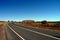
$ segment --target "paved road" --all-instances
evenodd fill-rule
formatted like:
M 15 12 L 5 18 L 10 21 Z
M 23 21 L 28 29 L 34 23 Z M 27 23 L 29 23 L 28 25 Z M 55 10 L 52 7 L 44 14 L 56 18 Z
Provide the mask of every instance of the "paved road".
M 28 27 L 17 26 L 17 25 L 10 23 L 12 24 L 8 24 L 5 29 L 6 31 L 6 36 L 7 34 L 6 38 L 7 36 L 7 40 L 60 40 L 60 32 L 56 32 L 45 30 L 40 29 L 36 29 Z

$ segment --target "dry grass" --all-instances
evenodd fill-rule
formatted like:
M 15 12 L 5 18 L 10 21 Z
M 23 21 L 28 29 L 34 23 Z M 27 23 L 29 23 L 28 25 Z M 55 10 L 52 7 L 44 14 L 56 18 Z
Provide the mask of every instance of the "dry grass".
M 20 26 L 32 27 L 35 28 L 42 29 L 55 31 L 59 31 L 60 33 L 60 27 L 58 28 L 59 27 L 55 28 L 57 27 L 47 26 L 43 26 L 39 23 L 14 23 Z M 51 25 L 50 23 L 49 25 Z M 53 24 L 52 23 L 52 25 L 53 25 Z

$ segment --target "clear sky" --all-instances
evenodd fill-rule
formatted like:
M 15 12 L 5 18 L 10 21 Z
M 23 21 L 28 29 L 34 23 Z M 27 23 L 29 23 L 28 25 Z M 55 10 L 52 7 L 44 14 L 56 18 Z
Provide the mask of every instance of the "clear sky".
M 38 21 L 42 20 L 53 21 L 60 21 L 60 0 L 0 0 L 0 20 L 13 20 L 17 21 L 26 20 L 34 20 Z

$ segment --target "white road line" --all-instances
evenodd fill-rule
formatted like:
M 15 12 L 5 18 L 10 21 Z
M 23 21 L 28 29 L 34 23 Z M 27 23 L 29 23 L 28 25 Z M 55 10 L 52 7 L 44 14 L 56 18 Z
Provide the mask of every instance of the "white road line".
M 15 31 L 8 25 L 8 26 L 17 36 L 23 40 L 26 40 L 24 38 Z
M 27 30 L 28 31 L 29 31 L 42 35 L 52 38 L 59 40 L 60 40 L 60 38 L 55 37 L 51 35 L 46 34 L 35 31 L 34 31 L 30 29 L 25 28 L 16 26 L 14 25 L 16 27 Z

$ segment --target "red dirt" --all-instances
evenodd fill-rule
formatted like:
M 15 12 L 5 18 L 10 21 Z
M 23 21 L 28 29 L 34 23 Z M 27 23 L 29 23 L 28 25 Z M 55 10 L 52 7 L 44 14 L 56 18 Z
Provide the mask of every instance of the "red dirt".
M 0 23 L 0 40 L 4 40 L 4 33 L 3 30 L 4 32 L 3 28 L 4 24 L 2 23 Z

